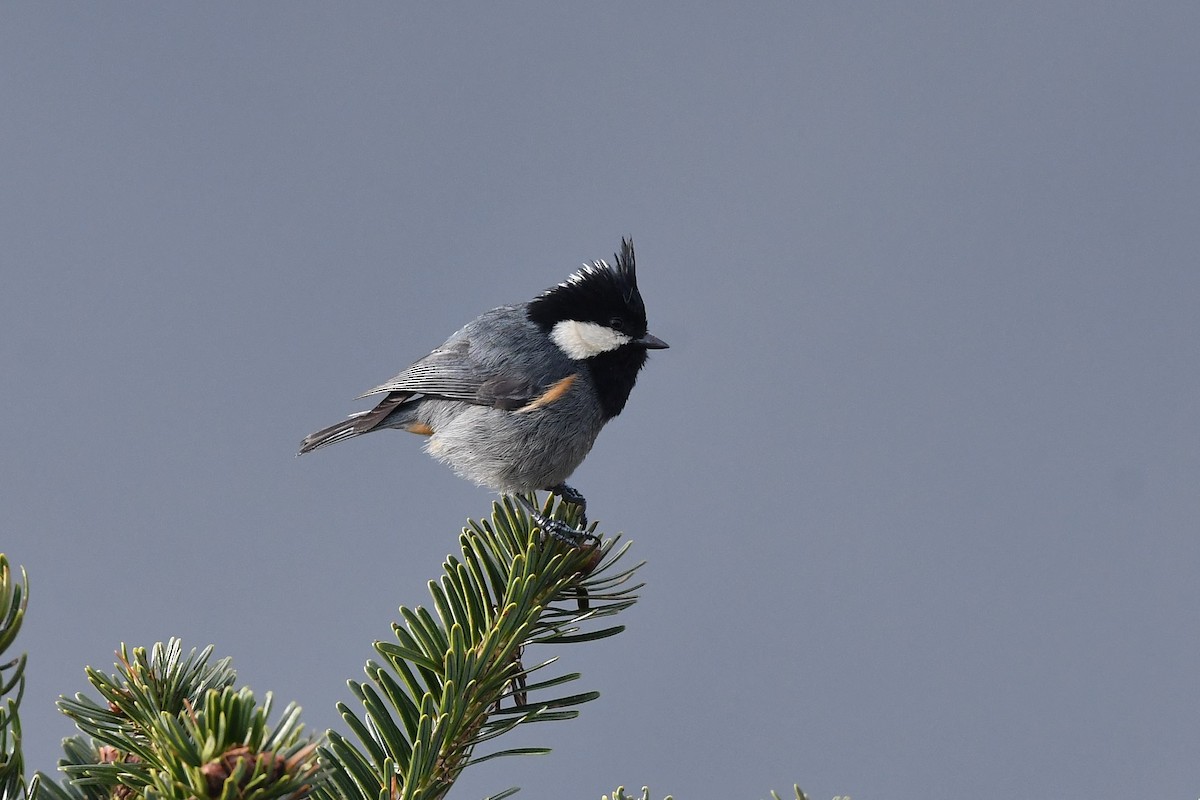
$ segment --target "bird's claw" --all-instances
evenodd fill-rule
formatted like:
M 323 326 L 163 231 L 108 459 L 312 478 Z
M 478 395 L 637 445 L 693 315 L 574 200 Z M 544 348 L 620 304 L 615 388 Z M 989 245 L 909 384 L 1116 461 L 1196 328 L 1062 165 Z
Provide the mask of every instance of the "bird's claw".
M 587 503 L 586 499 L 579 491 L 564 483 L 553 487 L 549 490 L 552 494 L 557 495 L 561 500 L 577 507 L 579 514 L 579 529 L 586 529 L 588 525 L 586 510 Z
M 575 527 L 562 520 L 549 517 L 541 512 L 530 500 L 522 495 L 516 495 L 518 501 L 526 508 L 531 518 L 542 532 L 554 538 L 571 546 L 596 545 L 600 543 L 600 537 L 586 530 L 587 524 L 586 517 L 581 508 L 580 513 L 580 527 Z M 574 504 L 571 498 L 566 499 Z
M 594 545 L 600 543 L 600 538 L 582 527 L 576 528 L 561 520 L 547 518 L 540 514 L 534 516 L 534 520 L 543 531 L 556 539 L 575 547 L 586 545 Z

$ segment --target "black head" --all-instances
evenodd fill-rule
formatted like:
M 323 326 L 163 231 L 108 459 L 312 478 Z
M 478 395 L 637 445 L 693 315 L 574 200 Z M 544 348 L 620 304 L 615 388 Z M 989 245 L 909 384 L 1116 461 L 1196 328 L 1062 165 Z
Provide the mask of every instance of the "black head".
M 621 253 L 615 257 L 616 267 L 602 260 L 585 265 L 563 282 L 547 290 L 529 304 L 529 317 L 549 334 L 557 323 L 569 320 L 597 324 L 638 338 L 647 332 L 647 324 L 644 304 L 637 287 L 633 243 L 623 239 Z
M 631 240 L 623 239 L 620 253 L 614 256 L 615 266 L 603 261 L 596 261 L 572 274 L 567 280 L 549 289 L 529 303 L 528 316 L 571 358 L 585 362 L 593 374 L 607 416 L 615 416 L 622 410 L 649 349 L 662 349 L 668 345 L 649 334 L 644 304 L 636 283 L 634 248 Z

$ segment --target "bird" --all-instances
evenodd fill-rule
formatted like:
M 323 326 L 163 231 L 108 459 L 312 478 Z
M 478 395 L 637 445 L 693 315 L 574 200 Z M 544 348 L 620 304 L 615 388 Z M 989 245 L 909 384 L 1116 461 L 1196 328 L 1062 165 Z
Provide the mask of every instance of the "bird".
M 633 239 L 623 238 L 611 264 L 603 259 L 586 263 L 565 280 L 524 303 L 496 307 L 466 324 L 433 351 L 357 399 L 383 395 L 377 405 L 305 437 L 298 455 L 373 431 L 393 428 L 426 437 L 425 450 L 461 477 L 522 503 L 542 532 L 574 545 L 595 537 L 586 532 L 586 498 L 566 482 L 591 449 L 603 426 L 622 412 L 650 350 L 667 349 L 668 343 L 649 333 L 645 307 L 637 285 Z M 561 520 L 548 518 L 525 496 L 542 489 L 579 508 L 580 526 L 576 528 Z

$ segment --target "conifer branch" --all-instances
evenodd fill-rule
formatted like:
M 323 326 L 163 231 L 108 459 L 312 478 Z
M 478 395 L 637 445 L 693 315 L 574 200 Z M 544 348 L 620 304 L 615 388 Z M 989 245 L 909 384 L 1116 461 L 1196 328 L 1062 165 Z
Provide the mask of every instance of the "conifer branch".
M 394 641 L 375 643 L 381 661 L 366 664 L 367 681 L 349 683 L 362 706 L 361 716 L 343 703 L 338 707 L 356 742 L 333 731 L 321 753 L 328 777 L 313 792 L 323 800 L 432 800 L 443 797 L 466 766 L 500 756 L 546 753 L 546 748 L 517 748 L 476 755 L 475 748 L 525 723 L 577 717 L 578 706 L 599 696 L 594 692 L 560 695 L 551 691 L 580 677 L 572 673 L 530 682 L 530 676 L 551 666 L 556 657 L 526 667 L 525 650 L 535 644 L 562 644 L 600 639 L 620 633 L 624 626 L 591 628 L 592 621 L 618 613 L 635 603 L 638 585 L 629 585 L 637 566 L 619 572 L 614 566 L 628 547 L 617 548 L 615 539 L 590 547 L 569 547 L 540 533 L 524 510 L 508 498 L 494 506 L 491 522 L 471 523 L 460 536 L 461 556 L 447 559 L 441 580 L 429 583 L 434 608 L 400 608 L 401 623 L 393 624 Z M 576 525 L 576 507 L 547 499 L 545 511 Z M 512 794 L 510 789 L 492 800 Z
M 66 758 L 59 763 L 70 782 L 63 786 L 44 779 L 40 790 L 50 800 L 93 800 L 147 797 L 174 800 L 197 798 L 244 798 L 248 800 L 289 800 L 306 796 L 317 773 L 316 745 L 302 735 L 298 708 L 290 704 L 273 728 L 266 723 L 273 703 L 269 692 L 260 706 L 248 688 L 234 689 L 235 674 L 226 658 L 209 665 L 212 647 L 183 656 L 181 642 L 173 639 L 152 649 L 120 647 L 115 674 L 87 668 L 88 680 L 101 697 L 100 703 L 83 694 L 59 700 L 59 707 L 89 739 L 76 736 L 64 742 Z

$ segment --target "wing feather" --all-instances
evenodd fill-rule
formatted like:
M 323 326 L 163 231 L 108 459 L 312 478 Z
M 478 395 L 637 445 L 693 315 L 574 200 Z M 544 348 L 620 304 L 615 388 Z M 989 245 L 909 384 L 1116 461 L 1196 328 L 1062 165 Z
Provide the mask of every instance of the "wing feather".
M 375 395 L 396 392 L 448 399 L 479 405 L 508 409 L 520 408 L 538 396 L 557 376 L 535 374 L 506 358 L 499 358 L 494 349 L 481 348 L 475 344 L 469 328 L 461 331 L 443 345 L 387 381 L 365 392 L 359 399 Z

